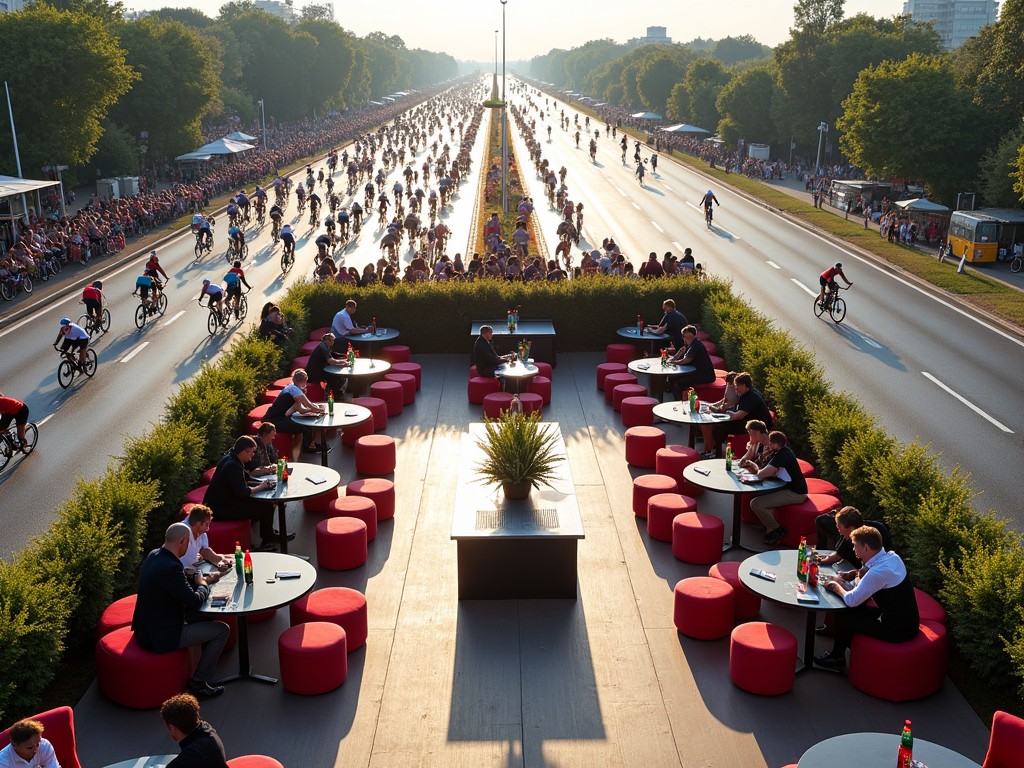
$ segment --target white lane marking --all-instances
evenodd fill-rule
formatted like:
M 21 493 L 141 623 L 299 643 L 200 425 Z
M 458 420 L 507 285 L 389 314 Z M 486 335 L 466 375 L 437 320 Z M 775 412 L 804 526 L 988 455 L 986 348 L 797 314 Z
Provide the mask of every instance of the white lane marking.
M 770 260 L 769 259 L 766 263 L 771 267 L 775 269 L 782 269 L 779 265 L 774 262 Z
M 622 189 L 617 186 L 614 187 L 619 194 L 625 198 L 626 194 Z
M 631 204 L 637 211 L 641 210 L 641 206 L 634 201 L 632 201 Z
M 700 211 L 701 207 L 690 202 L 691 201 L 686 201 L 687 205 L 695 210 Z
M 850 328 L 851 331 L 856 334 L 867 344 L 877 349 L 882 349 L 882 345 L 875 341 L 871 338 L 865 334 L 853 328 Z
M 816 297 L 818 295 L 818 291 L 815 291 L 805 285 L 798 280 L 794 278 L 790 278 L 793 283 L 795 284 L 809 295 Z
M 926 371 L 922 371 L 922 375 L 967 406 L 998 428 L 1006 433 L 1013 434 L 1013 431 L 959 394 Z
M 44 425 L 48 421 L 53 418 L 56 414 L 55 413 L 51 413 L 36 423 L 37 427 Z
M 664 234 L 664 229 L 660 226 L 659 226 L 657 222 L 652 221 L 651 223 L 654 228 L 660 233 Z
M 185 310 L 181 310 L 163 323 L 163 327 L 167 327 L 180 317 L 185 314 Z
M 684 251 L 684 247 L 676 241 L 672 241 L 672 245 L 678 250 L 680 251 Z
M 664 189 L 671 193 L 674 193 L 674 189 L 668 185 L 667 184 L 663 184 Z
M 150 342 L 148 341 L 143 342 L 133 350 L 123 357 L 119 362 L 122 363 L 127 363 L 132 359 L 140 352 L 148 346 Z

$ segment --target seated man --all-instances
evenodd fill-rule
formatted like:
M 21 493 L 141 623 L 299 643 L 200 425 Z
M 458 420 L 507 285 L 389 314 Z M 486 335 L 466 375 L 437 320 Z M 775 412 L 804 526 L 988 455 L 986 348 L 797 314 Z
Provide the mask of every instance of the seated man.
M 196 696 L 210 698 L 220 695 L 225 688 L 209 684 L 215 665 L 228 639 L 229 626 L 221 621 L 203 621 L 185 624 L 186 613 L 197 610 L 209 597 L 208 581 L 199 570 L 189 580 L 180 561 L 188 548 L 192 534 L 189 526 L 183 523 L 174 523 L 166 530 L 164 544 L 148 554 L 141 566 L 136 605 L 131 626 L 136 640 L 144 649 L 159 653 L 164 653 L 194 645 L 202 644 L 202 653 L 194 674 L 188 685 L 189 692 Z
M 255 437 L 257 448 L 253 458 L 245 464 L 246 471 L 253 477 L 276 475 L 278 455 L 274 442 L 277 434 L 276 428 L 272 422 L 267 421 L 260 424 Z
M 687 324 L 687 318 L 677 309 L 674 299 L 664 299 L 662 306 L 664 314 L 657 326 L 650 329 L 653 334 L 667 334 L 669 338 L 668 346 L 675 350 L 682 349 L 684 344 L 682 336 L 682 330 Z
M 855 633 L 860 633 L 889 642 L 907 642 L 918 634 L 920 618 L 915 595 L 904 563 L 898 555 L 884 549 L 880 532 L 871 526 L 862 526 L 852 531 L 850 536 L 856 556 L 864 563 L 865 574 L 850 581 L 843 576 L 826 579 L 824 587 L 841 597 L 852 610 L 840 612 L 837 617 L 835 640 L 831 651 L 815 657 L 815 665 L 831 669 L 842 669 L 846 663 L 845 655 Z M 875 606 L 866 605 L 869 599 L 874 599 Z
M 227 768 L 226 755 L 222 741 L 214 728 L 207 722 L 200 719 L 200 708 L 198 700 L 190 694 L 179 694 L 167 700 L 161 705 L 160 714 L 166 728 L 172 739 L 179 745 L 181 753 L 168 764 L 168 768 Z
M 675 354 L 670 358 L 670 362 L 681 365 L 690 365 L 695 367 L 695 371 L 677 376 L 671 377 L 670 381 L 676 399 L 683 400 L 683 392 L 697 385 L 713 383 L 716 379 L 714 368 L 709 355 L 703 343 L 697 336 L 696 328 L 692 325 L 686 325 L 682 330 L 683 344 Z
M 272 487 L 269 478 L 251 486 L 243 465 L 252 459 L 256 452 L 256 442 L 252 437 L 242 436 L 236 440 L 230 452 L 220 460 L 204 496 L 203 504 L 211 509 L 215 515 L 224 520 L 258 520 L 261 543 L 253 548 L 260 551 L 273 551 L 273 545 L 269 542 L 276 537 L 272 520 L 274 507 L 271 503 L 251 498 L 251 494 Z
M 799 466 L 796 456 L 788 444 L 786 436 L 780 431 L 771 431 L 768 437 L 769 446 L 772 456 L 766 465 L 756 473 L 762 479 L 776 476 L 785 482 L 785 487 L 767 494 L 754 497 L 751 501 L 751 509 L 757 516 L 767 532 L 763 543 L 770 545 L 776 545 L 788 531 L 778 523 L 772 510 L 776 507 L 800 503 L 807 498 L 807 485 Z
M 771 414 L 761 394 L 753 388 L 751 375 L 745 372 L 736 375 L 734 383 L 738 397 L 737 403 L 734 409 L 727 411 L 728 419 L 714 424 L 702 424 L 701 428 L 705 449 L 702 459 L 717 458 L 721 443 L 730 435 L 743 433 L 746 422 L 753 418 L 762 421 L 770 427 L 774 424 Z
M 24 719 L 11 726 L 9 734 L 10 743 L 0 751 L 0 765 L 4 768 L 16 768 L 20 766 L 29 766 L 41 768 L 60 768 L 53 747 L 49 741 L 43 737 L 44 727 L 41 722 L 31 719 Z
M 733 460 L 743 469 L 754 473 L 758 472 L 767 464 L 771 457 L 771 450 L 769 446 L 769 431 L 764 422 L 755 419 L 747 422 L 745 426 L 748 437 L 747 449 L 743 456 Z
M 853 531 L 865 524 L 876 529 L 881 533 L 884 548 L 888 550 L 892 546 L 888 527 L 878 521 L 865 521 L 857 508 L 847 505 L 837 510 L 819 515 L 816 520 L 817 542 L 819 548 L 833 547 L 834 551 L 831 555 L 818 557 L 818 562 L 827 565 L 844 561 L 851 563 L 860 570 L 863 564 L 855 552 L 850 536 Z M 843 572 L 849 580 L 858 574 L 854 572 Z
M 332 321 L 331 331 L 335 338 L 335 345 L 340 345 L 347 344 L 345 337 L 352 335 L 360 335 L 368 332 L 370 328 L 357 325 L 354 320 L 354 316 L 357 310 L 357 302 L 353 299 L 348 299 L 345 304 L 344 308 L 336 314 Z M 341 351 L 337 347 L 335 351 Z
M 323 335 L 321 342 L 310 354 L 306 367 L 306 372 L 310 382 L 324 385 L 325 395 L 332 393 L 337 400 L 346 392 L 348 378 L 324 372 L 324 366 L 336 366 L 343 367 L 348 365 L 348 361 L 342 358 L 335 358 L 332 353 L 335 337 L 333 333 L 328 332 Z
M 201 504 L 196 504 L 191 509 L 188 516 L 184 522 L 190 529 L 191 535 L 186 552 L 180 559 L 187 574 L 195 571 L 199 563 L 204 561 L 214 565 L 221 571 L 228 571 L 233 563 L 233 559 L 229 556 L 216 553 L 210 546 L 207 534 L 212 522 L 213 514 L 209 507 Z M 220 573 L 207 575 L 208 583 L 215 583 L 220 577 Z
M 473 363 L 476 367 L 478 376 L 485 377 L 494 377 L 498 366 L 512 359 L 512 354 L 498 355 L 492 344 L 493 328 L 487 324 L 480 327 L 480 334 L 474 343 L 472 358 Z

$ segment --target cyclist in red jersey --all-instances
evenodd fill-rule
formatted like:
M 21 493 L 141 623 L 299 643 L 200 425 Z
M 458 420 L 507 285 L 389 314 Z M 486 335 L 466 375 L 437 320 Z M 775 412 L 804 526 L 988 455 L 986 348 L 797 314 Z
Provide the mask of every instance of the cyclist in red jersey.
M 102 306 L 105 298 L 102 291 L 102 282 L 97 280 L 84 289 L 82 295 L 82 299 L 87 309 L 87 313 L 93 323 L 94 328 L 101 329 L 102 313 Z
M 14 398 L 6 396 L 0 391 L 0 431 L 8 428 L 12 420 L 16 423 L 18 444 L 14 447 L 27 454 L 31 450 L 26 444 L 25 430 L 29 415 L 29 408 L 25 403 Z
M 157 273 L 163 275 L 164 281 L 169 280 L 169 277 L 160 265 L 156 251 L 152 250 L 149 259 L 146 263 L 144 271 L 151 274 L 150 277 L 157 277 Z
M 837 275 L 843 279 L 847 284 L 847 288 L 852 287 L 853 283 L 847 278 L 843 272 L 841 262 L 836 262 L 834 266 L 827 269 L 819 275 L 819 280 L 820 288 L 817 300 L 819 304 L 823 302 L 826 288 L 832 291 L 838 291 L 838 286 L 834 280 Z

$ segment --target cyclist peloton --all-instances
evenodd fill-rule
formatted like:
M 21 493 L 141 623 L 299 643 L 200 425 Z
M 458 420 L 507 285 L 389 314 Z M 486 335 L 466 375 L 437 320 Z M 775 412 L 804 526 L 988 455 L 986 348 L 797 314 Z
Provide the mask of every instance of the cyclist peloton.
M 208 279 L 202 280 L 202 287 L 198 300 L 201 300 L 205 296 L 209 296 L 209 303 L 208 305 L 211 309 L 216 308 L 219 317 L 223 323 L 223 306 L 222 302 L 224 295 L 223 289 L 218 285 L 214 284 Z
M 102 309 L 105 297 L 102 291 L 102 282 L 97 280 L 83 290 L 82 299 L 86 307 L 87 314 L 92 322 L 93 328 L 98 331 L 102 331 Z
M 228 299 L 234 312 L 235 319 L 238 319 L 242 284 L 247 290 L 251 290 L 252 286 L 247 283 L 240 260 L 234 261 L 231 269 L 225 274 L 224 279 Z
M 63 339 L 61 350 L 62 355 L 71 363 L 77 366 L 80 370 L 84 370 L 84 366 L 86 362 L 86 353 L 89 341 L 89 334 L 80 326 L 74 323 L 69 318 L 65 317 L 60 319 L 60 328 L 52 347 L 57 348 L 57 344 Z M 73 350 L 78 350 L 78 360 L 76 364 L 73 355 Z
M 820 288 L 817 300 L 819 306 L 824 307 L 825 294 L 826 288 L 832 292 L 837 292 L 839 288 L 834 278 L 838 275 L 847 283 L 847 288 L 852 287 L 853 283 L 847 278 L 843 272 L 841 262 L 836 262 L 834 266 L 827 269 L 820 274 L 819 279 Z

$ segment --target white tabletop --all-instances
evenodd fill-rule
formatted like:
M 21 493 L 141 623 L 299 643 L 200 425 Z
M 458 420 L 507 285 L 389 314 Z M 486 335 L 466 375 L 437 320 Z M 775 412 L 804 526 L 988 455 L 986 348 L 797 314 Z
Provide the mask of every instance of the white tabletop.
M 685 374 L 694 372 L 697 369 L 691 365 L 669 364 L 662 368 L 661 357 L 650 357 L 631 361 L 628 365 L 628 369 L 634 373 L 663 376 L 669 376 Z

